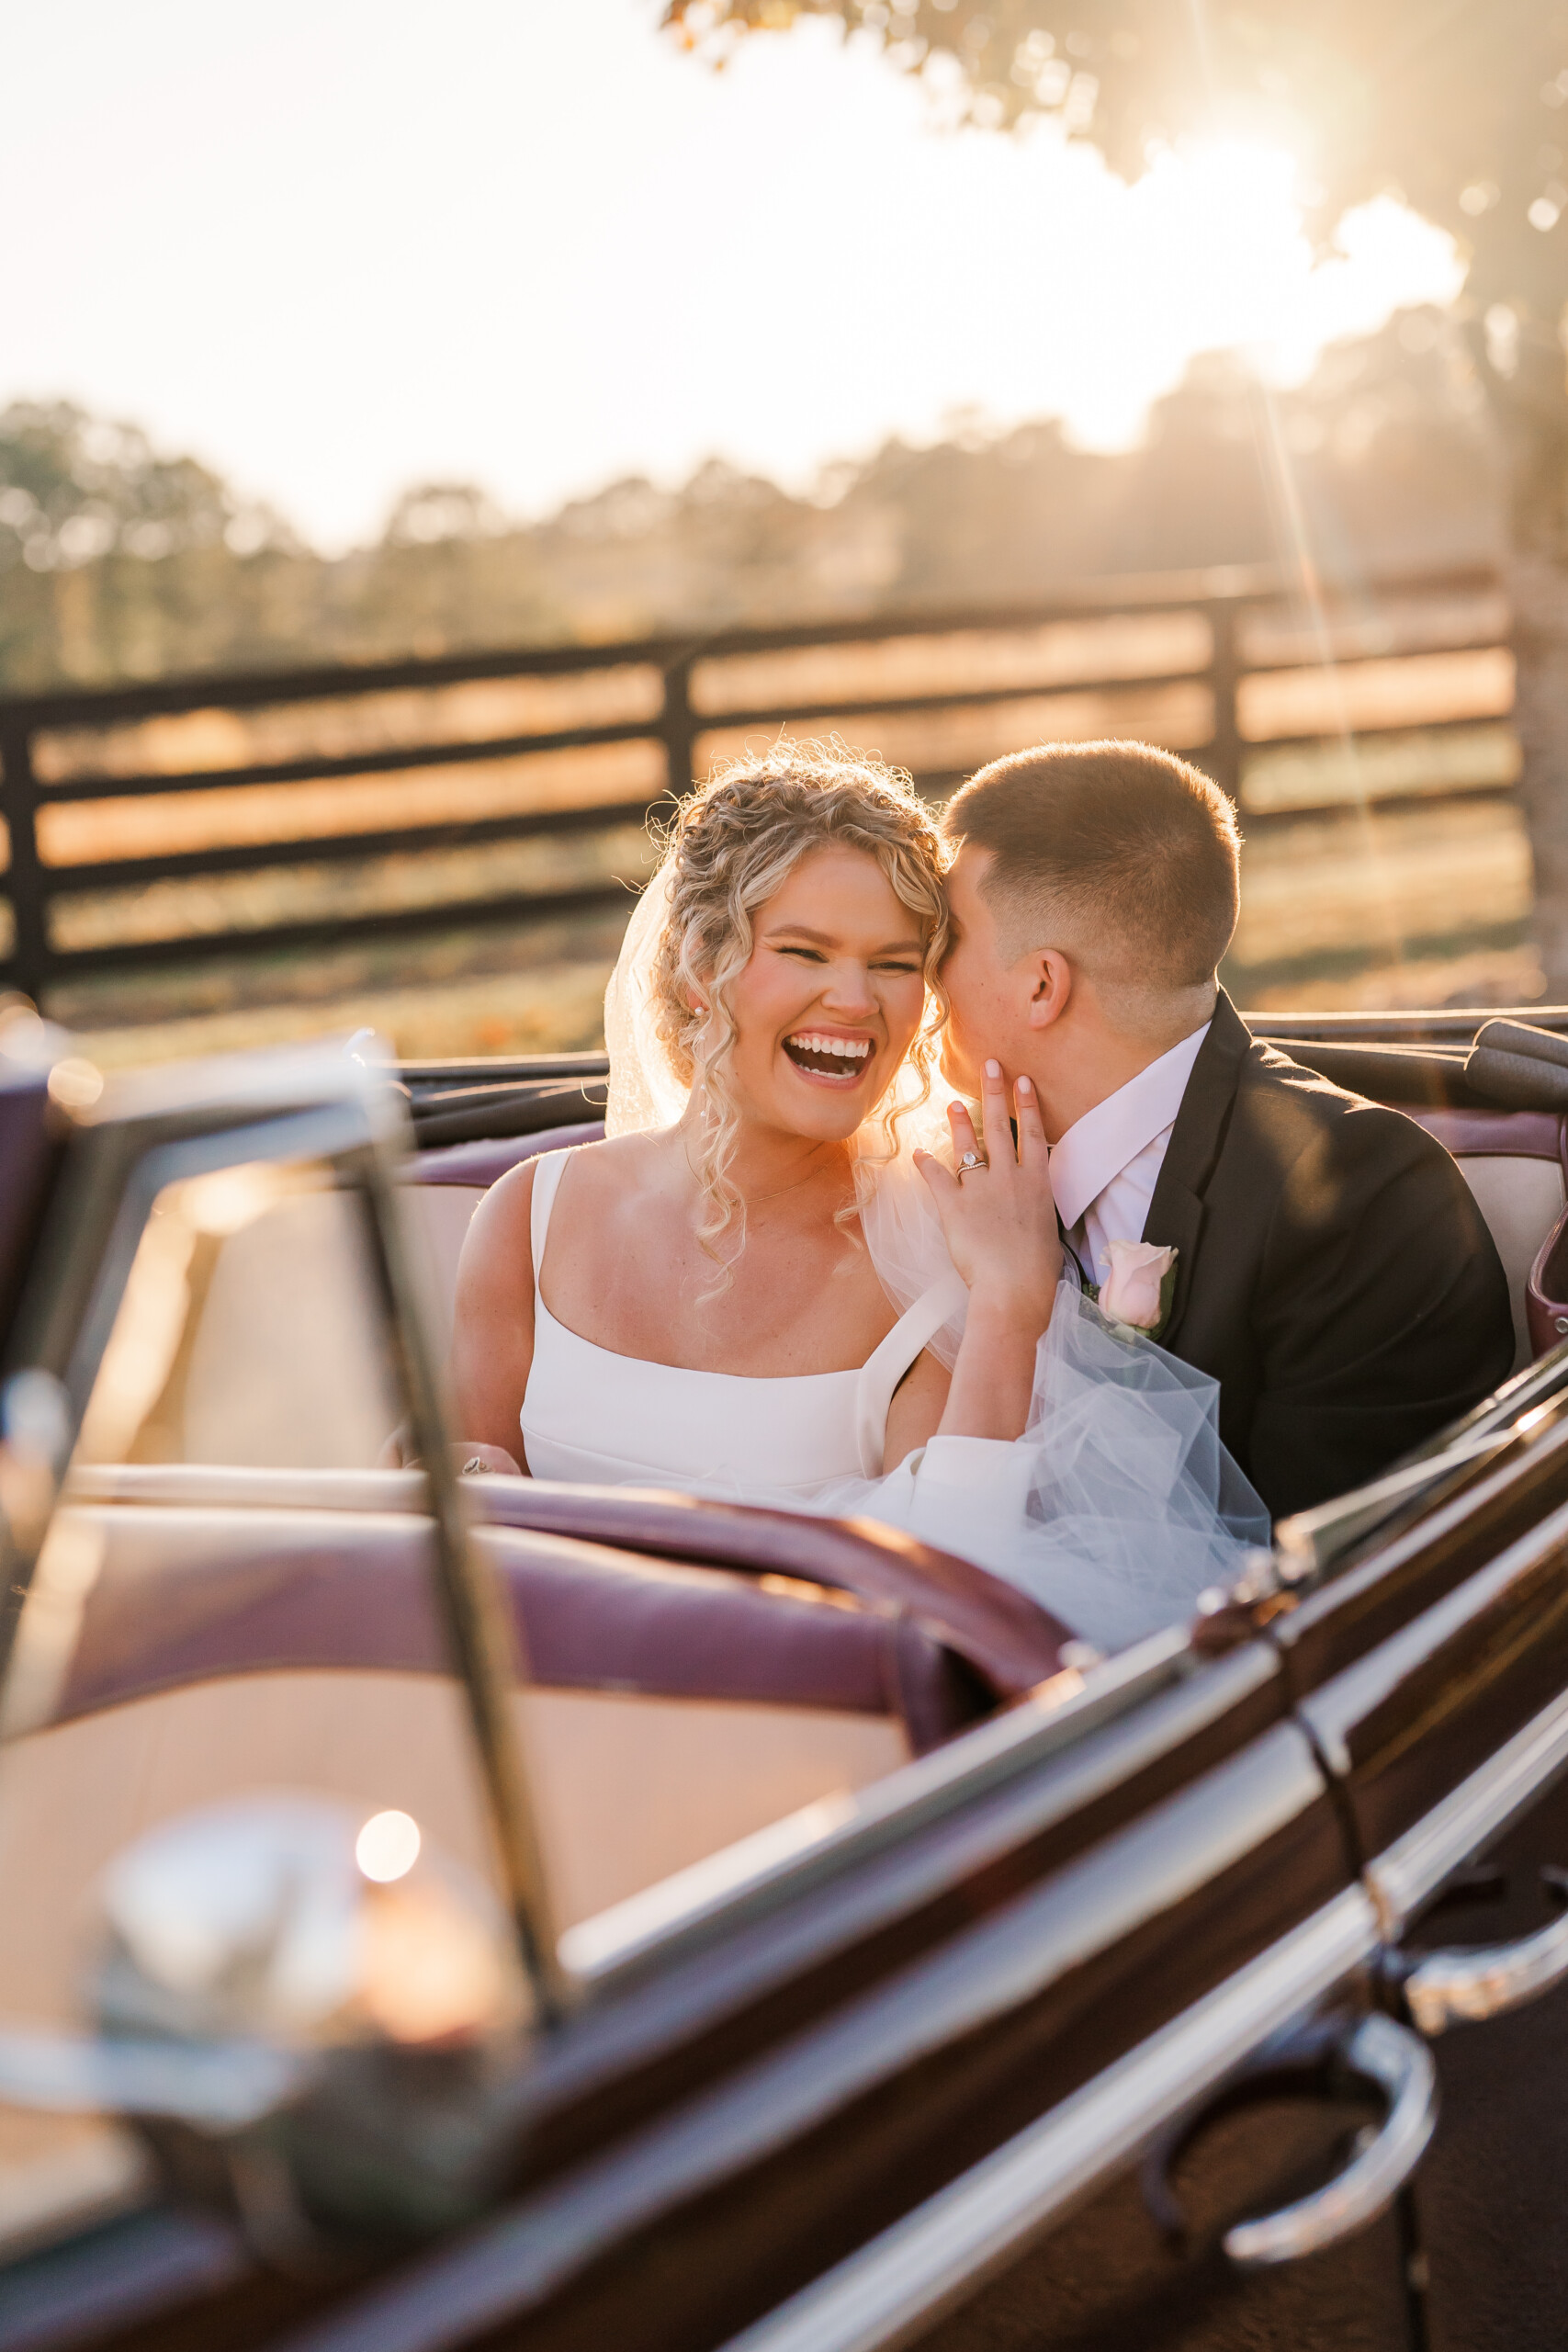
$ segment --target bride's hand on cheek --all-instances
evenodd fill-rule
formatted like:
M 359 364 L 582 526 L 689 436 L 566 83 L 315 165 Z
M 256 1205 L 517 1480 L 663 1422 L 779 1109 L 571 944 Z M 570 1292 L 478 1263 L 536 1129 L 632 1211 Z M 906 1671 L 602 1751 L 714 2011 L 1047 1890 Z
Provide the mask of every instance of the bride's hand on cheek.
M 998 1062 L 986 1064 L 981 1098 L 982 1137 L 977 1141 L 969 1112 L 961 1102 L 949 1105 L 955 1164 L 962 1170 L 966 1155 L 979 1153 L 984 1160 L 956 1176 L 928 1154 L 919 1155 L 920 1172 L 931 1192 L 950 1253 L 970 1291 L 971 1308 L 1010 1324 L 1015 1322 L 1039 1334 L 1049 1322 L 1064 1261 L 1049 1174 L 1048 1148 L 1034 1090 L 1027 1078 L 1019 1078 L 1012 1108 L 1017 1126 L 1017 1143 L 1010 1127 L 1007 1087 Z

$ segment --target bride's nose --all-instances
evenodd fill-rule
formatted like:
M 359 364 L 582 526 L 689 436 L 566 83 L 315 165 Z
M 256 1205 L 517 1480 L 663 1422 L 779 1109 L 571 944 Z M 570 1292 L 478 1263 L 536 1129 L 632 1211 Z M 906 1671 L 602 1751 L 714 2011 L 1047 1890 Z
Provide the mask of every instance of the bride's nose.
M 852 964 L 835 964 L 822 995 L 823 1005 L 847 1020 L 868 1018 L 875 1010 L 875 1000 L 872 990 L 867 967 Z

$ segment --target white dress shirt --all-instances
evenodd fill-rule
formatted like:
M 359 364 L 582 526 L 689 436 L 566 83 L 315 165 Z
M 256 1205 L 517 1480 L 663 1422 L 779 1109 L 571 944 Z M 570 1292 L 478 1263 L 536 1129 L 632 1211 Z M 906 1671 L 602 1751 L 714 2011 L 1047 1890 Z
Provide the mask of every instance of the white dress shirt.
M 1114 1239 L 1140 1240 L 1179 1108 L 1209 1024 L 1205 1023 L 1083 1115 L 1062 1136 L 1050 1153 L 1050 1171 L 1059 1217 L 1087 1277 L 1099 1286 L 1110 1269 L 1106 1244 Z

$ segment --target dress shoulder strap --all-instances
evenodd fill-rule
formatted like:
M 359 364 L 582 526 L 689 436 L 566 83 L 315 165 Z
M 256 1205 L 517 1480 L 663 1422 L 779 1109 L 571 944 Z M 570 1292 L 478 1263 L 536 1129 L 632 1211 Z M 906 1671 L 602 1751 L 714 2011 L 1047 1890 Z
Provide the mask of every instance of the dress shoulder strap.
M 881 1476 L 888 1411 L 898 1383 L 936 1333 L 965 1305 L 966 1285 L 954 1269 L 917 1298 L 879 1344 L 860 1372 L 856 1396 L 857 1433 L 863 1472 L 873 1477 Z
M 570 1156 L 570 1148 L 543 1153 L 536 1159 L 530 1206 L 531 1250 L 536 1295 L 538 1287 L 551 1212 L 566 1162 Z

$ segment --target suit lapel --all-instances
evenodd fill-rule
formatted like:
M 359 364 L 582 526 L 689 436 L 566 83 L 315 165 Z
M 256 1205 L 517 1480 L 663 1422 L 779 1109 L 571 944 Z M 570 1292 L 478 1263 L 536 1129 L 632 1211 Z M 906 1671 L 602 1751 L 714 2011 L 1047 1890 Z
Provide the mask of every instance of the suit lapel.
M 1187 1085 L 1152 1197 L 1142 1238 L 1150 1242 L 1177 1249 L 1176 1282 L 1170 1314 L 1159 1338 L 1163 1346 L 1172 1348 L 1189 1303 L 1203 1223 L 1203 1195 L 1227 1125 L 1251 1037 L 1224 989 L 1220 990 L 1213 1017 Z
M 1162 1178 L 1145 1224 L 1144 1238 L 1161 1246 L 1174 1247 L 1178 1253 L 1170 1314 L 1156 1334 L 1161 1345 L 1172 1349 L 1185 1313 L 1202 1224 L 1203 1205 L 1198 1196 L 1182 1187 L 1166 1185 Z

